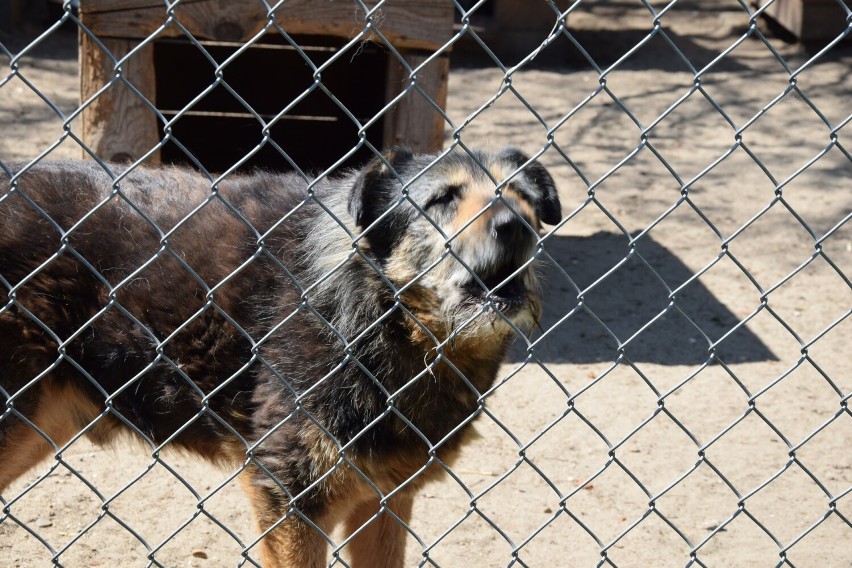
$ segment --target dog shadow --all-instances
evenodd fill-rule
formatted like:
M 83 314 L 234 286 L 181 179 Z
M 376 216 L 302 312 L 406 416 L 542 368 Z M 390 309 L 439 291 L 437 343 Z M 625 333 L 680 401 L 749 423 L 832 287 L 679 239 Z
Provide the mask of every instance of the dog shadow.
M 542 275 L 544 312 L 540 322 L 541 330 L 533 336 L 535 356 L 542 362 L 581 364 L 615 360 L 621 343 L 624 353 L 631 361 L 673 365 L 696 365 L 708 360 L 710 344 L 731 331 L 741 321 L 697 279 L 678 293 L 671 308 L 668 288 L 675 289 L 695 274 L 666 248 L 646 236 L 637 243 L 637 253 L 627 258 L 629 250 L 623 235 L 602 232 L 588 237 L 553 236 L 546 241 L 546 250 L 554 262 L 545 259 Z M 715 351 L 722 361 L 729 363 L 778 360 L 768 347 L 745 326 L 741 326 L 717 345 Z M 525 341 L 515 341 L 510 351 L 509 361 L 519 362 L 525 359 Z M 582 304 L 578 299 L 578 289 L 586 289 L 597 281 L 596 285 L 584 292 Z M 623 260 L 621 265 L 604 279 L 598 280 Z

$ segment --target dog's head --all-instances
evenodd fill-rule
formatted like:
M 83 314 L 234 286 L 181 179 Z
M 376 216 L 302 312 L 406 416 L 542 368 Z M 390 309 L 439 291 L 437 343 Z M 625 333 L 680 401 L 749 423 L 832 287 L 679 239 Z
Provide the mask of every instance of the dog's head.
M 491 335 L 508 332 L 513 325 L 527 332 L 537 321 L 541 311 L 536 277 L 533 270 L 535 249 L 541 223 L 556 224 L 561 218 L 560 206 L 554 182 L 543 166 L 515 149 L 509 147 L 498 153 L 453 153 L 439 159 L 434 155 L 413 155 L 405 150 L 396 150 L 374 160 L 360 172 L 349 199 L 349 212 L 364 235 L 367 250 L 401 294 L 402 303 L 434 334 L 444 340 L 451 332 L 456 337 Z

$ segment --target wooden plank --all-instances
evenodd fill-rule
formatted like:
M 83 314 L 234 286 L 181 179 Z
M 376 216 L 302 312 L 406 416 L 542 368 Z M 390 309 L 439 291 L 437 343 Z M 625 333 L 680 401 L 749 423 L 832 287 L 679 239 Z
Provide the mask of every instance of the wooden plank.
M 389 0 L 371 18 L 377 29 L 398 48 L 434 50 L 445 44 L 452 36 L 453 3 L 445 0 Z M 267 14 L 262 4 L 254 0 L 197 0 L 180 3 L 175 9 L 175 18 L 198 39 L 234 41 L 245 41 L 259 32 L 267 24 Z M 323 35 L 352 38 L 365 29 L 366 15 L 360 5 L 350 0 L 289 0 L 275 13 L 276 21 L 288 34 Z M 149 0 L 81 0 L 82 21 L 99 37 L 145 38 L 151 34 L 166 21 L 166 11 L 162 3 Z M 161 33 L 161 37 L 173 37 L 183 34 L 176 26 L 171 25 Z M 367 6 L 375 6 L 378 0 L 364 0 Z
M 79 14 L 85 14 L 99 12 L 135 9 L 157 7 L 164 8 L 164 4 L 155 0 L 81 0 L 79 3 Z
M 385 115 L 383 141 L 384 147 L 405 146 L 417 152 L 436 152 L 442 149 L 445 121 L 440 113 L 417 91 L 412 89 Z M 449 65 L 449 56 L 443 55 L 430 62 L 416 77 L 416 82 L 440 108 L 445 109 L 446 105 Z M 390 57 L 389 62 L 386 100 L 392 100 L 410 84 L 410 78 L 404 68 L 394 57 Z M 403 52 L 406 62 L 413 68 L 424 62 L 431 54 L 419 52 Z
M 159 142 L 158 123 L 155 113 L 123 82 L 116 82 L 96 98 L 82 113 L 82 138 L 85 144 L 101 158 L 109 161 L 124 162 L 138 159 Z M 116 74 L 112 60 L 85 34 L 80 35 L 81 100 L 85 102 L 107 84 Z M 122 65 L 122 75 L 152 103 L 155 98 L 155 80 L 153 62 L 153 46 L 149 44 Z M 117 60 L 139 44 L 134 40 L 122 40 L 105 38 L 101 41 Z M 150 157 L 148 163 L 159 163 L 159 152 Z

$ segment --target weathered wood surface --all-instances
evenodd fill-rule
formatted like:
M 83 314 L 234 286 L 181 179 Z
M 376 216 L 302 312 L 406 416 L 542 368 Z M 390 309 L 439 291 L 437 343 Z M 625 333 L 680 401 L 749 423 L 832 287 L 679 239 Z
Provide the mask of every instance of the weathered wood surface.
M 125 84 L 121 81 L 117 81 L 95 99 L 82 113 L 82 140 L 102 159 L 120 162 L 136 160 L 153 148 L 159 140 L 158 125 L 154 111 Z M 112 80 L 116 73 L 113 61 L 85 34 L 81 34 L 80 46 L 81 74 L 81 100 L 85 102 Z M 149 44 L 136 53 L 121 66 L 122 75 L 152 103 L 155 96 L 155 79 L 153 61 L 153 47 Z M 117 60 L 139 45 L 137 41 L 103 38 L 102 42 Z M 160 160 L 158 154 L 153 154 L 148 163 L 156 163 Z
M 416 89 L 411 89 L 404 96 L 385 116 L 383 140 L 386 147 L 403 145 L 417 152 L 436 152 L 442 148 L 445 121 L 441 114 Z M 432 61 L 416 74 L 416 84 L 442 109 L 446 108 L 449 62 L 448 56 L 441 56 Z M 386 86 L 386 100 L 390 101 L 401 93 L 411 82 L 408 71 L 392 56 L 388 66 L 388 78 Z M 415 53 L 402 53 L 412 70 L 425 61 L 432 54 Z
M 398 48 L 436 50 L 449 40 L 452 33 L 453 3 L 448 0 L 387 0 L 372 17 L 373 25 L 392 43 Z M 175 18 L 194 36 L 199 39 L 234 41 L 244 41 L 256 35 L 268 23 L 267 12 L 258 0 L 186 0 L 174 9 Z M 325 35 L 352 38 L 365 29 L 366 15 L 360 5 L 350 0 L 290 0 L 275 12 L 275 20 L 288 34 Z M 144 38 L 155 32 L 168 19 L 162 0 L 80 0 L 80 11 L 83 22 L 99 37 Z M 176 25 L 170 25 L 160 33 L 160 37 L 173 37 L 183 35 Z M 376 6 L 376 0 L 364 0 L 367 6 Z M 371 33 L 364 39 L 376 39 Z
M 101 158 L 118 161 L 135 160 L 155 146 L 160 138 L 159 123 L 153 110 L 124 84 L 118 81 L 96 99 L 82 114 L 82 138 Z M 453 4 L 447 0 L 388 0 L 372 18 L 377 28 L 401 52 L 412 67 L 419 65 L 451 36 Z M 80 19 L 105 45 L 117 59 L 123 56 L 158 29 L 168 18 L 161 0 L 81 0 Z M 199 40 L 242 42 L 254 36 L 267 24 L 267 15 L 260 2 L 253 0 L 184 0 L 175 9 L 175 18 Z M 365 13 L 351 0 L 289 0 L 275 15 L 277 23 L 290 34 L 324 35 L 347 38 L 354 37 L 365 28 Z M 440 113 L 417 92 L 411 91 L 384 116 L 383 146 L 406 145 L 417 151 L 437 151 L 442 147 L 444 123 Z M 86 34 L 81 34 L 81 97 L 86 100 L 111 80 L 115 73 L 112 62 Z M 123 76 L 155 105 L 156 85 L 152 43 L 133 56 L 122 68 Z M 446 54 L 434 60 L 417 74 L 417 83 L 441 109 L 445 107 L 449 61 Z M 409 81 L 407 72 L 389 55 L 386 85 L 386 101 L 396 97 Z M 181 36 L 180 30 L 172 23 L 159 37 Z M 366 5 L 375 6 L 376 0 L 366 0 Z M 158 152 L 149 160 L 159 162 Z

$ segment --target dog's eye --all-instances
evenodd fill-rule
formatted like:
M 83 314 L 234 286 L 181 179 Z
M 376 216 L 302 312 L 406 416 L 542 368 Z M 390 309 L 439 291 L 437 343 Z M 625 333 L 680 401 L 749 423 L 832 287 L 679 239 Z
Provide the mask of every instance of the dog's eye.
M 425 204 L 424 209 L 428 209 L 434 206 L 444 206 L 451 203 L 457 199 L 463 189 L 461 185 L 451 185 L 446 187 L 442 193 L 433 197 Z

